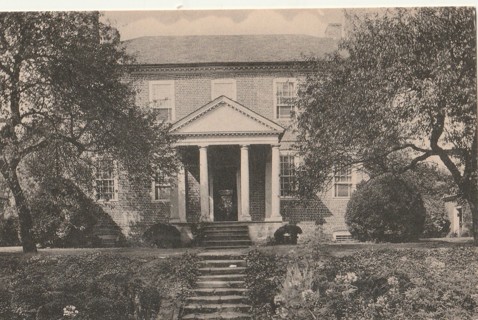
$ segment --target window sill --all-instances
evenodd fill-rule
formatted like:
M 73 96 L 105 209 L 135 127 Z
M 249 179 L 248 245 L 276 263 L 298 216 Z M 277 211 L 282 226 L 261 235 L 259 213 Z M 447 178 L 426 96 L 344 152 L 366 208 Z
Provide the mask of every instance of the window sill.
M 117 199 L 112 199 L 108 200 L 98 199 L 100 200 L 96 200 L 96 202 L 103 204 L 111 203 L 112 202 L 114 203 L 120 201 Z
M 164 199 L 159 200 L 151 200 L 152 203 L 169 203 L 172 201 L 169 199 Z
M 295 196 L 280 196 L 280 200 L 299 200 L 299 197 Z

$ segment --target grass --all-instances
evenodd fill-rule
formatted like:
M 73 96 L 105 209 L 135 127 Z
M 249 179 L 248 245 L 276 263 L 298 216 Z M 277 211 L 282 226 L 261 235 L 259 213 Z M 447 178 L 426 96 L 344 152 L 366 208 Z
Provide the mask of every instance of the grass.
M 140 258 L 144 257 L 165 258 L 171 256 L 176 256 L 188 252 L 194 253 L 201 250 L 197 248 L 187 248 L 165 249 L 152 248 L 138 247 L 139 248 L 131 247 L 125 247 L 121 248 L 54 248 L 38 249 L 38 254 L 44 256 L 79 255 L 87 253 L 117 253 L 117 254 L 133 258 L 134 257 Z M 23 254 L 21 247 L 0 247 L 0 257 L 13 256 L 27 256 L 29 257 L 34 254 Z
M 412 249 L 427 250 L 437 248 L 439 248 L 473 247 L 473 238 L 436 238 L 432 239 L 423 239 L 418 242 L 406 243 L 372 243 L 368 242 L 364 243 L 324 243 L 313 247 L 317 248 L 315 253 L 321 260 L 325 260 L 331 257 L 342 257 L 352 255 L 359 250 L 374 249 L 372 250 L 389 249 Z M 253 247 L 261 251 L 281 255 L 290 255 L 298 257 L 310 253 L 310 248 L 306 245 L 299 245 L 295 246 L 291 245 L 277 245 L 273 246 L 261 246 Z
M 317 247 L 319 257 L 341 257 L 353 254 L 359 250 L 368 249 L 372 249 L 377 250 L 387 248 L 394 249 L 420 249 L 424 250 L 436 248 L 448 248 L 468 246 L 473 247 L 473 238 L 437 238 L 435 239 L 423 239 L 418 242 L 408 243 L 323 243 Z M 204 249 L 198 248 L 187 248 L 165 249 L 138 247 L 124 247 L 122 248 L 53 248 L 39 249 L 38 254 L 47 256 L 70 255 L 75 255 L 98 252 L 101 253 L 116 253 L 123 256 L 140 258 L 145 257 L 167 258 L 165 257 L 180 255 L 186 252 L 197 253 Z M 276 245 L 274 246 L 256 246 L 252 247 L 264 252 L 268 252 L 283 255 L 290 255 L 299 256 L 311 249 L 304 245 Z M 32 254 L 23 255 L 21 247 L 0 247 L 0 257 L 21 255 L 28 256 Z

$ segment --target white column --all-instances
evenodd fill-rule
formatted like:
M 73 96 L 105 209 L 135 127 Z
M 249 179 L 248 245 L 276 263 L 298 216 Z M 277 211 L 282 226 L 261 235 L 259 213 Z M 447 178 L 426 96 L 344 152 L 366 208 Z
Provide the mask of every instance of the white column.
M 239 220 L 244 221 L 251 221 L 250 210 L 250 198 L 249 167 L 249 145 L 242 145 L 241 148 L 241 209 L 240 216 Z
M 209 179 L 208 170 L 208 163 L 207 150 L 207 146 L 199 146 L 199 151 L 200 173 L 200 193 L 201 215 L 201 221 L 210 221 L 209 202 L 209 184 L 208 177 Z
M 177 197 L 178 205 L 177 203 L 178 210 L 179 222 L 187 222 L 186 213 L 186 173 L 185 169 L 182 165 L 177 174 Z
M 280 213 L 280 160 L 279 145 L 272 145 L 271 178 L 271 216 L 265 219 L 267 221 L 282 221 L 282 217 Z

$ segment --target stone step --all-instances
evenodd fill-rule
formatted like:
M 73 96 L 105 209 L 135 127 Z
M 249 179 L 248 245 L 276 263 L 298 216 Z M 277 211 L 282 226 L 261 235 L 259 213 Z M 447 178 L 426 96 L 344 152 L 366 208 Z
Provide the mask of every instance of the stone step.
M 248 240 L 207 240 L 203 241 L 203 245 L 206 246 L 227 246 L 232 245 L 230 246 L 245 245 L 250 245 L 252 244 L 251 240 L 247 239 Z
M 239 274 L 235 273 L 237 274 L 229 274 L 209 275 L 204 275 L 198 276 L 198 281 L 219 281 L 217 280 L 226 281 L 233 281 L 242 280 L 246 277 L 245 276 L 244 274 Z
M 213 233 L 205 234 L 204 239 L 205 240 L 250 240 L 250 239 L 249 235 L 244 233 L 245 234 L 240 233 L 234 234 L 224 233 L 220 232 L 222 233 Z
M 251 316 L 246 313 L 234 312 L 213 312 L 215 313 L 200 314 L 192 313 L 182 317 L 182 319 L 189 320 L 189 319 L 206 320 L 250 320 Z
M 220 295 L 244 295 L 247 293 L 247 289 L 243 288 L 196 288 L 192 290 L 196 296 L 204 296 L 213 295 L 211 296 Z
M 226 249 L 237 249 L 235 250 L 248 249 L 249 247 L 249 245 L 224 245 L 222 246 L 210 246 L 204 247 L 204 249 L 209 250 Z
M 208 226 L 204 228 L 203 227 L 203 231 L 206 233 L 211 232 L 244 232 L 244 233 L 249 231 L 249 228 L 246 226 L 222 225 L 224 226 Z
M 247 228 L 240 228 L 228 227 L 226 228 L 216 228 L 204 229 L 204 234 L 216 234 L 220 233 L 237 234 L 248 234 L 249 232 Z
M 211 304 L 232 303 L 244 303 L 248 300 L 246 296 L 238 295 L 219 295 L 211 296 L 213 295 L 209 296 L 196 296 L 188 297 L 187 300 L 189 303 L 202 304 Z
M 246 282 L 242 281 L 224 281 L 218 280 L 216 281 L 197 281 L 196 284 L 198 288 L 244 288 Z
M 204 267 L 229 267 L 232 265 L 234 265 L 238 267 L 245 267 L 246 265 L 246 261 L 242 259 L 236 259 L 238 260 L 232 259 L 228 259 L 224 260 L 204 260 L 200 261 L 201 265 Z
M 219 249 L 221 250 L 210 250 L 199 253 L 198 255 L 201 259 L 210 260 L 227 260 L 231 259 L 234 260 L 238 260 L 242 259 L 246 256 L 245 252 L 239 251 L 234 249 L 234 250 L 227 249 L 225 250 Z
M 244 273 L 246 268 L 244 267 L 220 267 L 216 268 L 200 268 L 199 270 L 201 275 L 219 275 L 236 274 L 240 274 Z
M 246 304 L 236 303 L 209 304 L 200 304 L 192 303 L 183 307 L 183 313 L 187 314 L 195 313 L 198 314 L 220 312 L 228 311 L 226 312 L 239 312 L 246 313 L 250 310 L 250 306 Z
M 248 227 L 248 223 L 243 223 L 235 221 L 218 221 L 210 223 L 206 223 L 205 222 L 204 227 L 222 227 L 226 226 L 243 227 Z

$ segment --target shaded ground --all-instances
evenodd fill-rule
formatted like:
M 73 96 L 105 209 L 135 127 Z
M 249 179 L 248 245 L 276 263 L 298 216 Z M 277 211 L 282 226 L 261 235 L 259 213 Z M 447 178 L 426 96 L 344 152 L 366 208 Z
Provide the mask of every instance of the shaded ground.
M 473 247 L 473 238 L 469 237 L 470 238 L 445 238 L 423 239 L 418 242 L 410 243 L 326 243 L 314 246 L 317 255 L 326 259 L 330 257 L 341 257 L 351 255 L 360 250 L 372 249 L 376 250 L 388 248 L 389 249 L 422 249 L 424 250 L 436 248 L 472 247 Z M 256 248 L 262 251 L 283 255 L 295 255 L 299 257 L 303 254 L 310 254 L 310 247 L 303 245 L 299 245 L 295 246 L 291 245 L 277 245 L 275 246 L 257 246 Z
M 423 239 L 418 242 L 409 243 L 326 243 L 316 246 L 319 255 L 325 258 L 330 257 L 340 257 L 350 255 L 359 250 L 370 249 L 378 250 L 386 248 L 393 249 L 413 249 L 452 248 L 454 247 L 473 246 L 473 238 L 447 238 Z M 199 248 L 183 248 L 169 249 L 147 248 L 142 247 L 138 248 L 132 247 L 126 248 L 98 248 L 94 249 L 88 248 L 71 248 L 67 249 L 61 248 L 56 248 L 38 249 L 39 255 L 74 255 L 97 252 L 114 253 L 130 257 L 159 257 L 159 258 L 177 255 L 187 252 L 198 253 L 205 249 Z M 255 246 L 250 248 L 256 248 L 262 251 L 267 251 L 283 255 L 292 254 L 299 255 L 311 249 L 303 245 L 276 245 L 274 246 Z M 22 247 L 0 247 L 0 258 L 3 256 L 22 255 Z
M 144 257 L 167 258 L 165 257 L 180 255 L 186 252 L 196 253 L 202 250 L 195 248 L 164 249 L 152 248 L 137 248 L 129 247 L 127 248 L 97 248 L 93 249 L 89 248 L 55 248 L 39 249 L 37 254 L 46 256 L 65 255 L 78 255 L 88 253 L 117 253 L 117 254 L 133 258 L 134 256 L 139 258 Z M 21 247 L 0 247 L 0 260 L 2 256 L 24 255 Z M 27 254 L 24 256 L 30 256 L 34 254 Z

